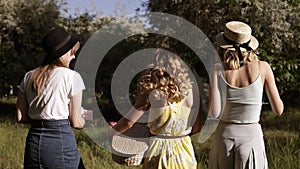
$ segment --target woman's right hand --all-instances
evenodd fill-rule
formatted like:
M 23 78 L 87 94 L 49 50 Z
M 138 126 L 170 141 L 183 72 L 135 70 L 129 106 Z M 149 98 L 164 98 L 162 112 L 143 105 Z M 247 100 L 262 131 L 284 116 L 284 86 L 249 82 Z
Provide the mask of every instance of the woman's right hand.
M 92 121 L 93 119 L 93 111 L 91 110 L 89 110 L 82 108 L 81 113 L 83 118 L 88 121 Z

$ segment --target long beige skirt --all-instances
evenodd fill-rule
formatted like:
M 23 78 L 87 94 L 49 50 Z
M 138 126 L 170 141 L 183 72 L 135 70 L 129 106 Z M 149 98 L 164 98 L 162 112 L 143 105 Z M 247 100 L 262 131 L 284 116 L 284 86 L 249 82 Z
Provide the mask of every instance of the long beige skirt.
M 239 124 L 225 124 L 221 122 L 218 127 L 212 141 L 212 145 L 211 150 L 209 156 L 209 169 L 268 169 L 267 157 L 266 156 L 262 130 L 260 124 L 247 124 L 243 125 Z

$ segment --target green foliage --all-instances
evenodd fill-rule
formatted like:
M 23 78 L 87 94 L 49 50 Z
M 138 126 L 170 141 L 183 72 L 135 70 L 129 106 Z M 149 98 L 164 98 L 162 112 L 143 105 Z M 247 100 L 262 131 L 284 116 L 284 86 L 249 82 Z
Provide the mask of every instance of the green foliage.
M 252 26 L 254 36 L 259 40 L 260 44 L 259 48 L 260 52 L 260 59 L 268 61 L 272 66 L 280 92 L 288 103 L 296 104 L 294 100 L 299 100 L 299 76 L 300 34 L 300 1 L 298 0 L 291 1 L 269 0 L 256 0 L 252 1 L 246 0 L 232 0 L 228 1 L 212 0 L 203 0 L 205 1 L 191 0 L 187 1 L 181 0 L 168 0 L 164 1 L 154 0 L 148 0 L 150 1 L 144 4 L 150 12 L 163 12 L 183 17 L 198 27 L 214 42 L 215 36 L 224 29 L 225 23 L 231 20 L 239 20 L 247 23 Z M 291 97 L 289 97 L 291 93 L 296 93 Z
M 294 101 L 299 99 L 299 80 L 300 30 L 300 0 L 287 1 L 273 0 L 256 0 L 252 1 L 246 0 L 232 0 L 228 1 L 212 0 L 207 0 L 203 1 L 193 0 L 186 1 L 180 0 L 168 0 L 164 1 L 150 0 L 140 6 L 146 7 L 146 11 L 168 13 L 182 17 L 193 23 L 203 31 L 213 43 L 216 34 L 223 30 L 225 23 L 230 20 L 240 20 L 250 24 L 253 29 L 253 35 L 260 41 L 260 59 L 268 61 L 272 66 L 280 92 L 288 103 L 296 104 Z M 7 86 L 12 85 L 16 88 L 23 76 L 25 72 L 40 65 L 44 55 L 40 43 L 42 38 L 48 30 L 54 27 L 59 26 L 65 27 L 69 31 L 78 35 L 82 46 L 97 30 L 116 19 L 111 17 L 101 17 L 101 11 L 94 10 L 90 11 L 86 10 L 73 16 L 66 16 L 68 9 L 67 4 L 65 0 L 48 0 L 44 1 L 36 0 L 12 0 L 10 1 L 0 1 L 0 18 L 2 22 L 0 28 L 0 96 L 4 95 Z M 113 53 L 126 55 L 131 52 L 148 47 L 164 47 L 168 45 L 177 50 L 175 51 L 182 51 L 182 55 L 190 65 L 199 65 L 199 60 L 195 60 L 191 51 L 174 39 L 163 37 L 155 37 L 147 35 L 129 39 L 127 44 L 118 45 Z M 133 32 L 142 28 L 134 21 L 124 17 L 121 22 L 126 31 Z M 197 66 L 199 72 L 206 72 L 201 66 Z M 111 75 L 105 75 L 104 80 Z M 121 29 L 112 29 L 116 31 Z M 117 64 L 118 62 L 111 61 Z
M 3 90 L 8 85 L 13 85 L 15 88 L 20 82 L 25 72 L 35 67 L 41 63 L 43 56 L 40 43 L 43 36 L 49 29 L 57 25 L 57 18 L 59 18 L 59 7 L 56 1 L 46 0 L 48 1 L 32 0 L 13 0 L 9 1 L 0 1 L 0 18 L 2 22 L 0 26 L 0 89 Z M 0 95 L 2 96 L 4 91 Z

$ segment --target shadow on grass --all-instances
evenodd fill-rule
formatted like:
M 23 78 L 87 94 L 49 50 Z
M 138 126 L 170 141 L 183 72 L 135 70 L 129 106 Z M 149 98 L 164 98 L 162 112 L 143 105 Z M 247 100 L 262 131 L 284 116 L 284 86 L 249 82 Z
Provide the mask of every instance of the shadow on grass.
M 6 122 L 4 121 L 15 122 L 16 120 L 16 97 L 14 97 L 9 99 L 3 98 L 5 99 L 0 99 L 0 122 Z

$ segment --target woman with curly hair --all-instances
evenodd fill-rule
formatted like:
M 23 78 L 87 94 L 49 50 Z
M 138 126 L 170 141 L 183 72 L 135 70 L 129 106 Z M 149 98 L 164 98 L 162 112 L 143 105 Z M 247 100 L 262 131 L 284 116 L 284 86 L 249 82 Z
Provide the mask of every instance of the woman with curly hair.
M 200 131 L 200 123 L 201 117 L 199 112 L 197 113 L 196 122 L 192 125 L 190 121 L 192 113 L 191 112 L 193 104 L 193 84 L 189 74 L 187 66 L 183 64 L 182 60 L 179 57 L 172 53 L 164 50 L 158 50 L 155 55 L 153 63 L 149 65 L 149 68 L 145 70 L 139 81 L 138 86 L 139 95 L 137 98 L 133 108 L 122 118 L 118 122 L 113 128 L 115 131 L 114 135 L 125 131 L 135 124 L 136 121 L 143 115 L 145 111 L 149 109 L 148 125 L 149 127 L 151 136 L 149 142 L 149 148 L 144 162 L 143 167 L 149 169 L 153 168 L 157 169 L 168 168 L 176 169 L 183 168 L 197 168 L 197 164 L 191 139 L 189 135 L 196 133 Z

